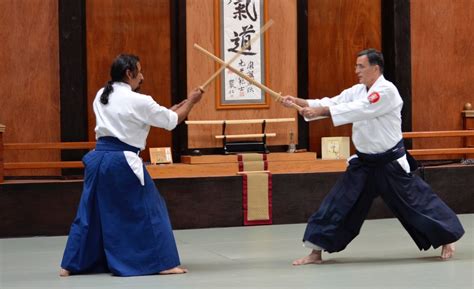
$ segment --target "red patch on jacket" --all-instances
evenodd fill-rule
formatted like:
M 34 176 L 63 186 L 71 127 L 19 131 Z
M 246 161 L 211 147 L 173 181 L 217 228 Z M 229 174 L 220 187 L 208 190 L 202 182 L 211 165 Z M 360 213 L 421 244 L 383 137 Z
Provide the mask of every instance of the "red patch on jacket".
M 371 93 L 368 97 L 369 102 L 372 104 L 378 102 L 380 100 L 380 96 L 379 93 L 375 92 Z

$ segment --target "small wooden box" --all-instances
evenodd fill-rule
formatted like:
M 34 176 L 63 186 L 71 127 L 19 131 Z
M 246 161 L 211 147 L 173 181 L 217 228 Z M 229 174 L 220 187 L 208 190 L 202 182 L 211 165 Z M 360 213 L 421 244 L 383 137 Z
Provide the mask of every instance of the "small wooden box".
M 153 164 L 160 164 L 173 163 L 171 151 L 171 147 L 163 147 L 159 148 L 151 148 L 149 149 L 150 157 L 150 162 Z
M 347 159 L 350 155 L 350 137 L 322 137 L 322 159 Z

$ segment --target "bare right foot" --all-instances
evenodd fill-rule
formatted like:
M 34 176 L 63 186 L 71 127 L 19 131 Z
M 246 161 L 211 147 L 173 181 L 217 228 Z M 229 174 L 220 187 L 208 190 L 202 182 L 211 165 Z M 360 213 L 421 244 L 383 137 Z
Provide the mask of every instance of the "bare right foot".
M 449 243 L 451 244 L 446 244 L 442 246 L 441 259 L 446 260 L 451 258 L 452 257 L 453 257 L 455 250 L 455 243 Z
M 299 266 L 297 265 L 316 264 L 320 264 L 322 263 L 321 250 L 312 250 L 312 251 L 309 255 L 299 259 L 293 261 L 292 265 Z
M 68 270 L 61 268 L 59 274 L 60 277 L 66 277 L 70 276 L 70 272 Z
M 174 268 L 161 271 L 161 272 L 158 273 L 162 275 L 179 274 L 183 274 L 188 272 L 188 270 L 184 268 L 176 267 L 174 267 Z

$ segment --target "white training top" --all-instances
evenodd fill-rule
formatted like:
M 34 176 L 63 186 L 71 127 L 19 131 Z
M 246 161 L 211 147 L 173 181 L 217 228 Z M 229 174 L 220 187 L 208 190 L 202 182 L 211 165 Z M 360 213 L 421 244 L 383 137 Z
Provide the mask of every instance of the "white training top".
M 133 92 L 130 85 L 122 82 L 115 82 L 113 85 L 113 91 L 109 96 L 109 102 L 105 105 L 100 102 L 101 95 L 104 88 L 99 90 L 93 102 L 93 107 L 96 118 L 96 139 L 107 136 L 114 137 L 127 144 L 143 150 L 146 145 L 146 140 L 151 126 L 163 128 L 167 130 L 171 130 L 175 128 L 177 124 L 178 118 L 177 114 L 173 111 L 161 106 L 153 100 L 151 96 Z M 145 183 L 142 158 L 136 153 L 128 151 L 123 152 L 128 164 L 140 182 L 143 187 Z
M 367 86 L 360 84 L 355 85 L 334 97 L 315 100 L 307 100 L 310 107 L 324 106 L 329 107 L 330 112 L 333 123 L 336 126 L 353 123 L 352 134 L 352 140 L 357 150 L 363 153 L 372 154 L 385 152 L 393 147 L 402 139 L 401 122 L 401 110 L 403 105 L 403 101 L 396 87 L 381 75 L 367 92 Z M 410 168 L 405 154 L 397 160 L 406 173 L 410 173 Z M 306 240 L 303 245 L 306 247 L 317 250 L 324 249 Z M 349 158 L 349 160 L 358 156 L 354 155 Z
M 352 140 L 357 150 L 363 153 L 372 154 L 385 152 L 396 145 L 402 139 L 401 122 L 401 110 L 403 105 L 403 101 L 396 87 L 381 75 L 367 92 L 366 85 L 358 84 L 353 86 L 335 97 L 312 100 L 307 100 L 310 107 L 324 106 L 329 107 L 330 112 L 333 123 L 336 126 L 353 123 L 352 134 Z
M 109 96 L 109 102 L 105 105 L 100 102 L 100 97 L 104 88 L 99 90 L 93 102 L 93 107 L 96 118 L 96 128 L 95 126 L 96 139 L 106 136 L 115 137 L 127 144 L 144 150 L 146 144 L 146 140 L 151 126 L 159 127 L 168 130 L 174 129 L 177 125 L 178 117 L 175 112 L 164 107 L 155 102 L 152 97 L 132 91 L 130 85 L 122 82 L 115 82 L 113 85 L 113 91 Z

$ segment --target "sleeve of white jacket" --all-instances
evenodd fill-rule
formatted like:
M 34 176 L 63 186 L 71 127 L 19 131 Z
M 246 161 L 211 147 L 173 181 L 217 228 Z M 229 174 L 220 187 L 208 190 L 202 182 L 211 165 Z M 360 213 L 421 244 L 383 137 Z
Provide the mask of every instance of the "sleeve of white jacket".
M 172 130 L 177 126 L 178 118 L 177 113 L 165 107 L 161 106 L 153 100 L 152 96 L 148 96 L 144 104 L 143 111 L 144 109 L 143 117 L 144 117 L 143 121 L 148 124 L 152 126 L 162 128 L 168 130 Z
M 307 100 L 309 108 L 310 107 L 330 107 L 343 103 L 347 102 L 352 101 L 355 89 L 355 86 L 352 87 L 343 91 L 338 95 L 331 98 L 326 97 L 321 99 L 309 99 Z M 324 117 L 308 118 L 304 117 L 305 121 L 311 121 L 326 118 L 328 117 Z
M 310 107 L 329 107 L 340 104 L 341 103 L 347 102 L 352 100 L 353 90 L 356 88 L 352 87 L 343 91 L 338 95 L 330 98 L 329 97 L 325 97 L 321 99 L 309 99 L 307 100 L 309 108 Z
M 359 121 L 372 119 L 390 112 L 403 103 L 401 99 L 394 91 L 387 87 L 382 87 L 378 90 L 367 93 L 367 97 L 353 101 L 329 107 L 330 112 L 334 126 L 342 125 Z

